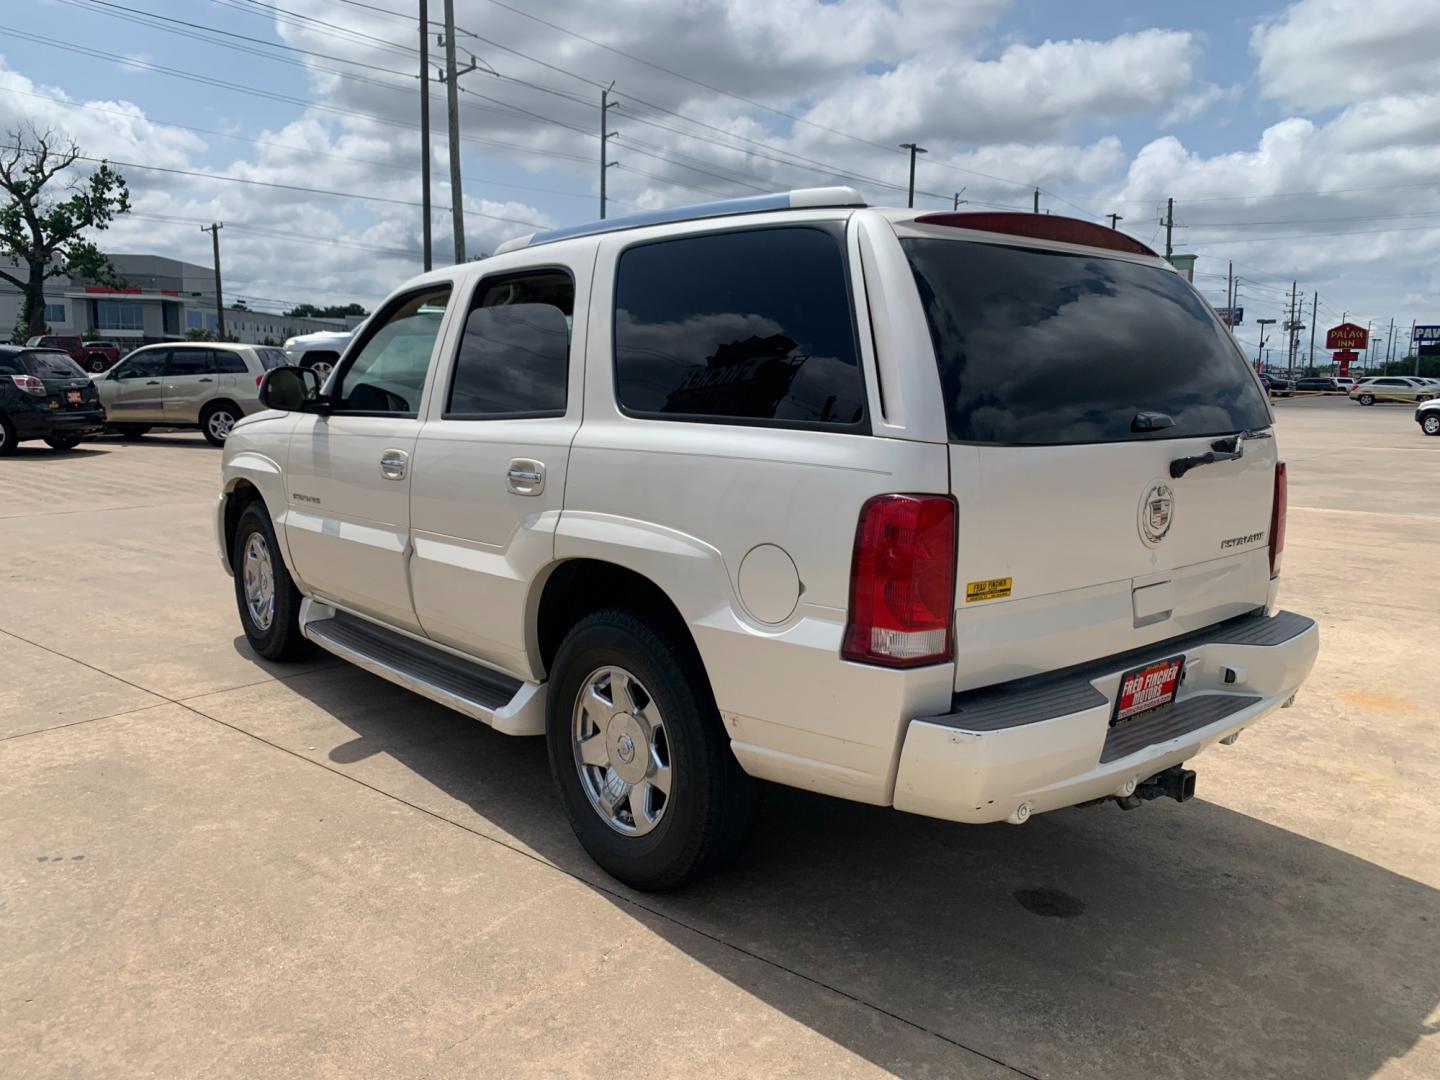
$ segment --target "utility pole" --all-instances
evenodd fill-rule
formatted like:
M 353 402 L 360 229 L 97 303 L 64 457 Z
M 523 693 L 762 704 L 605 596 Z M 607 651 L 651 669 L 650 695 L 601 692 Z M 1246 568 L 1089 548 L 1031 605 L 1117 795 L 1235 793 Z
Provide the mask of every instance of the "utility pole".
M 1298 329 L 1300 325 L 1297 318 L 1297 307 L 1298 281 L 1292 281 L 1292 299 L 1290 309 L 1290 319 L 1286 326 L 1287 334 L 1287 372 L 1289 377 L 1293 377 L 1294 361 L 1298 338 Z
M 466 262 L 465 251 L 464 220 L 459 134 L 458 91 L 455 37 L 454 0 L 444 0 L 445 81 L 447 94 L 448 137 L 452 212 L 452 228 L 454 236 L 454 262 L 458 265 Z
M 1392 316 L 1390 322 L 1385 359 L 1385 372 L 1388 373 L 1388 368 L 1390 361 L 1390 355 L 1393 345 L 1394 333 L 1394 320 Z
M 1410 332 L 1409 347 L 1413 349 L 1414 353 L 1414 365 L 1413 376 L 1419 377 L 1420 365 L 1419 347 L 1415 340 L 1415 328 L 1418 320 L 1412 319 L 1412 324 Z
M 615 84 L 613 80 L 610 85 L 601 91 L 600 129 L 600 216 L 602 220 L 606 218 L 607 182 L 608 169 L 619 163 L 607 161 L 608 140 L 617 136 L 618 132 L 608 132 L 608 110 L 611 106 L 607 97 Z
M 223 227 L 223 223 L 217 222 L 208 227 L 202 226 L 200 231 L 212 233 L 217 323 L 218 327 L 217 340 L 223 341 L 225 337 L 224 310 L 221 280 L 221 266 L 218 233 Z
M 1233 260 L 1227 263 L 1227 322 L 1233 334 L 1234 330 L 1234 293 Z
M 900 148 L 909 150 L 909 181 L 907 206 L 913 208 L 914 202 L 916 158 L 918 154 L 928 153 L 926 149 L 912 142 L 911 143 L 899 144 Z
M 1318 320 L 1318 290 L 1313 293 L 1312 306 L 1312 314 L 1309 356 L 1309 368 L 1313 370 L 1314 366 L 1315 340 L 1316 324 Z
M 419 0 L 420 102 L 422 205 L 422 228 L 423 270 L 429 272 L 433 266 L 432 243 L 431 198 L 430 100 L 429 93 L 429 37 L 428 0 Z
M 1373 319 L 1367 320 L 1366 337 L 1367 344 L 1366 349 L 1365 369 L 1369 370 L 1373 360 L 1374 343 L 1371 337 L 1371 331 L 1373 324 Z
M 1171 260 L 1173 252 L 1172 238 L 1173 224 L 1173 198 L 1167 198 L 1167 214 L 1164 222 L 1166 234 L 1165 257 L 1167 261 Z
M 1276 319 L 1269 319 L 1261 318 L 1256 320 L 1259 328 L 1259 341 L 1257 345 L 1257 364 L 1260 364 L 1262 360 L 1262 352 L 1266 340 L 1265 331 L 1265 326 L 1276 323 Z
M 954 193 L 953 210 L 958 212 L 958 208 L 962 201 L 960 197 L 968 187 L 962 189 Z
M 1118 220 L 1124 220 L 1123 216 L 1116 213 L 1111 213 L 1105 216 L 1110 218 L 1112 231 L 1118 229 Z
M 1039 202 L 1040 196 L 1040 189 L 1036 187 L 1033 193 L 1033 212 L 1037 214 L 1040 212 Z

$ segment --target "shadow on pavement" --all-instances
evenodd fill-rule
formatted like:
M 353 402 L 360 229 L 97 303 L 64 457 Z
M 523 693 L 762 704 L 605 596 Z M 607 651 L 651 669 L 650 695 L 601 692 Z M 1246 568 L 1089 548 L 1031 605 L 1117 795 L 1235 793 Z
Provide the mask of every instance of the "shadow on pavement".
M 348 666 L 291 680 L 289 686 L 344 726 L 295 733 L 278 717 L 265 734 L 344 772 L 507 845 L 527 850 L 581 879 L 673 945 L 819 1033 L 880 1066 L 904 1074 L 951 1075 L 982 1063 L 959 1050 L 961 1045 L 1043 1077 L 1367 1077 L 1438 1029 L 1432 1016 L 1440 999 L 1440 899 L 1436 890 L 1320 843 L 1203 801 L 1155 803 L 1129 815 L 1107 806 L 1042 815 L 1025 826 L 966 827 L 773 787 L 752 843 L 736 867 L 687 891 L 657 896 L 632 893 L 595 869 L 575 842 L 555 797 L 542 740 L 509 738 Z M 938 1066 L 893 1059 L 882 1024 L 863 1029 L 826 994 L 778 992 L 788 979 L 754 980 L 754 956 L 935 1033 Z

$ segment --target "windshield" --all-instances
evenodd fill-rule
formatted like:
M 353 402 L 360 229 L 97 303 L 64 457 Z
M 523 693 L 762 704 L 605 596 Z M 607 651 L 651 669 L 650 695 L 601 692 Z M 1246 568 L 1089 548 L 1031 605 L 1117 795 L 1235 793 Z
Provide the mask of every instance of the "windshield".
M 1225 328 L 1183 279 L 1166 269 L 1088 254 L 1072 254 L 955 240 L 904 239 L 936 353 L 951 440 L 966 442 L 1049 445 L 1227 434 L 1270 425 L 1265 399 Z M 1170 422 L 1136 423 L 1139 413 L 1163 414 Z
M 81 367 L 66 353 L 55 351 L 36 351 L 23 354 L 21 359 L 29 373 L 40 378 L 61 378 L 66 379 L 89 378 Z

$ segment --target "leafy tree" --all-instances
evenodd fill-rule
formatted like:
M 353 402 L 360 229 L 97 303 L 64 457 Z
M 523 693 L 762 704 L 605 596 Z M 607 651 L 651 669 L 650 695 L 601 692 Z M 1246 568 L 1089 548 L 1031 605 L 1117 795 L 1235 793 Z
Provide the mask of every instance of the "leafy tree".
M 348 316 L 365 316 L 370 313 L 358 303 L 353 303 L 346 305 L 335 305 L 320 307 L 306 303 L 298 305 L 283 314 L 287 317 L 320 318 L 340 318 Z
M 215 331 L 205 328 L 196 327 L 186 331 L 186 339 L 190 341 L 197 341 L 208 342 L 216 340 L 216 336 Z
M 112 285 L 121 285 L 107 257 L 83 235 L 89 230 L 104 231 L 115 217 L 130 210 L 128 188 L 122 176 L 104 162 L 85 180 L 69 178 L 57 194 L 57 182 L 81 157 L 79 148 L 65 137 L 27 125 L 7 133 L 7 145 L 0 153 L 0 191 L 10 199 L 0 210 L 0 256 L 13 262 L 16 273 L 0 268 L 0 277 L 22 291 L 21 315 L 15 331 L 20 339 L 44 333 L 44 284 L 49 278 L 74 276 Z

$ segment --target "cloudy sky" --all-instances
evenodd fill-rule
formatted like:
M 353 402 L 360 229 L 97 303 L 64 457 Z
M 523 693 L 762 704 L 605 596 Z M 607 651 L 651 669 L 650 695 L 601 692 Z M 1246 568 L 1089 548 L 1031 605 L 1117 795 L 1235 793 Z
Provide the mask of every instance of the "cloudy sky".
M 1175 250 L 1199 254 L 1196 282 L 1218 305 L 1232 259 L 1247 317 L 1239 337 L 1254 345 L 1256 316 L 1277 317 L 1295 278 L 1307 303 L 1319 291 L 1319 324 L 1440 322 L 1440 62 L 1440 4 L 1430 0 L 1315 0 L 1261 5 L 974 0 L 456 0 L 458 38 L 480 67 L 461 79 L 464 202 L 471 255 L 516 234 L 597 217 L 599 91 L 614 80 L 612 213 L 795 187 L 849 182 L 876 204 L 903 205 L 907 159 L 897 142 L 921 142 L 917 204 L 1028 208 L 1038 185 L 1043 210 L 1094 220 L 1119 212 L 1124 231 L 1161 247 L 1164 199 L 1175 198 Z M 26 120 L 68 132 L 88 155 L 124 162 L 136 212 L 103 239 L 109 251 L 161 253 L 208 264 L 210 243 L 198 225 L 223 220 L 227 292 L 262 308 L 302 301 L 372 303 L 420 268 L 417 0 L 10 0 L 0 8 L 0 121 L 7 130 Z M 436 262 L 451 253 L 442 86 L 432 85 Z

